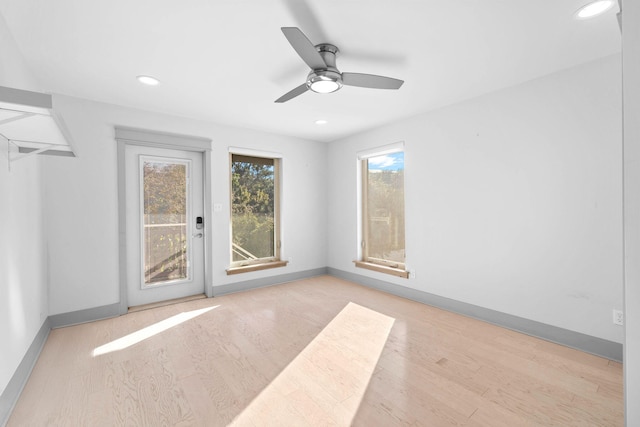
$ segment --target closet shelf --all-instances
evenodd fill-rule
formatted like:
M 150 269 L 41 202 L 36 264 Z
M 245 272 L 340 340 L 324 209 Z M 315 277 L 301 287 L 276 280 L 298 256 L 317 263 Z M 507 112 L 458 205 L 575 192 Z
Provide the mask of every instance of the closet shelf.
M 50 155 L 75 157 L 70 135 L 61 116 L 54 109 L 52 95 L 0 86 L 0 141 L 6 145 L 6 151 L 10 169 L 12 163 L 26 157 L 34 155 Z

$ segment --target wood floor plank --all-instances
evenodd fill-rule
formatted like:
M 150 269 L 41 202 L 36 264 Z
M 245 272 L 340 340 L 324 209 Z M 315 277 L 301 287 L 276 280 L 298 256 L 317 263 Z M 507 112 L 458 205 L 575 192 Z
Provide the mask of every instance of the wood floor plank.
M 328 276 L 323 276 L 215 298 L 184 301 L 91 323 L 53 330 L 9 419 L 8 426 L 76 425 L 277 426 L 519 426 L 524 425 L 623 426 L 622 364 Z

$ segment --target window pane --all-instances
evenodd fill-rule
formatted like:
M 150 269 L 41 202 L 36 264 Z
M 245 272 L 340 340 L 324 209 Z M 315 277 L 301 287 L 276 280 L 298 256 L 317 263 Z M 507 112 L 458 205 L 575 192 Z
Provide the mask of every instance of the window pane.
M 275 257 L 275 165 L 273 159 L 259 158 L 247 156 L 232 155 L 232 262 L 248 262 L 258 259 Z
M 404 188 L 404 153 L 401 152 L 373 157 L 367 159 L 366 223 L 368 228 L 365 232 L 367 257 L 399 263 L 405 263 Z
M 187 164 L 168 161 L 154 161 L 143 161 L 143 213 L 144 240 L 143 251 L 145 284 L 155 284 L 163 282 L 188 278 L 187 259 L 187 226 L 186 222 L 188 201 L 187 196 Z

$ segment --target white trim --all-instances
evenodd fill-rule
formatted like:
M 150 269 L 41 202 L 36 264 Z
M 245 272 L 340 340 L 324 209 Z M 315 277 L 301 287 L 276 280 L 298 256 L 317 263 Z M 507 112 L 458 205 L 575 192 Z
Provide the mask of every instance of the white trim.
M 354 259 L 362 261 L 364 252 L 362 244 L 364 237 L 364 225 L 363 216 L 364 212 L 363 205 L 364 201 L 363 196 L 363 172 L 362 159 L 358 158 L 356 161 L 356 213 L 357 217 L 356 226 L 357 227 L 356 234 L 357 238 L 355 243 L 356 245 L 355 252 L 356 250 L 356 255 Z
M 395 153 L 404 151 L 404 141 L 397 142 L 382 146 L 364 150 L 356 152 L 358 160 L 363 160 L 368 158 L 375 157 L 387 154 Z
M 258 150 L 246 148 L 229 146 L 228 149 L 230 154 L 245 155 L 255 157 L 281 159 L 284 157 L 281 153 L 262 150 Z
M 356 168 L 357 174 L 356 180 L 357 184 L 357 225 L 356 258 L 358 261 L 387 266 L 386 264 L 374 261 L 369 257 L 365 257 L 366 252 L 363 246 L 366 234 L 365 229 L 365 212 L 364 203 L 365 199 L 364 190 L 365 184 L 363 175 L 364 173 L 365 164 L 368 163 L 368 159 L 389 154 L 398 153 L 403 153 L 403 163 L 405 150 L 404 141 L 397 142 L 357 152 L 357 164 Z M 406 255 L 406 235 L 405 237 L 405 258 L 404 262 L 398 262 L 396 268 L 407 270 Z M 406 199 L 405 202 L 405 212 L 404 219 L 406 222 Z M 404 191 L 405 180 L 403 180 L 403 193 Z M 405 226 L 405 234 L 406 232 L 406 224 Z
M 159 148 L 165 148 L 188 151 L 194 151 L 203 153 L 203 181 L 205 225 L 204 229 L 205 241 L 204 264 L 204 280 L 205 292 L 208 297 L 213 297 L 212 278 L 213 265 L 212 250 L 213 209 L 211 191 L 212 140 L 205 138 L 197 137 L 116 126 L 114 126 L 114 130 L 116 143 L 118 175 L 118 214 L 119 244 L 120 310 L 120 314 L 126 314 L 128 310 L 128 293 L 126 231 L 126 205 L 125 198 L 127 183 L 125 172 L 125 151 L 127 146 L 149 146 Z
M 129 144 L 176 149 L 187 151 L 197 151 L 202 152 L 211 150 L 211 139 L 201 137 L 140 129 L 117 126 L 115 126 L 115 139 Z

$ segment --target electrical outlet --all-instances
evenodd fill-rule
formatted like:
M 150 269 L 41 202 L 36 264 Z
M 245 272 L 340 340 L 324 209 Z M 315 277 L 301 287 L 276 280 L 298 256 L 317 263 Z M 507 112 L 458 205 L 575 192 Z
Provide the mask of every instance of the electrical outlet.
M 623 311 L 619 310 L 613 309 L 613 323 L 617 325 L 623 325 L 623 321 L 624 317 L 623 315 Z
M 411 269 L 410 271 L 409 269 L 409 278 L 414 279 L 416 278 L 416 273 L 415 269 Z

